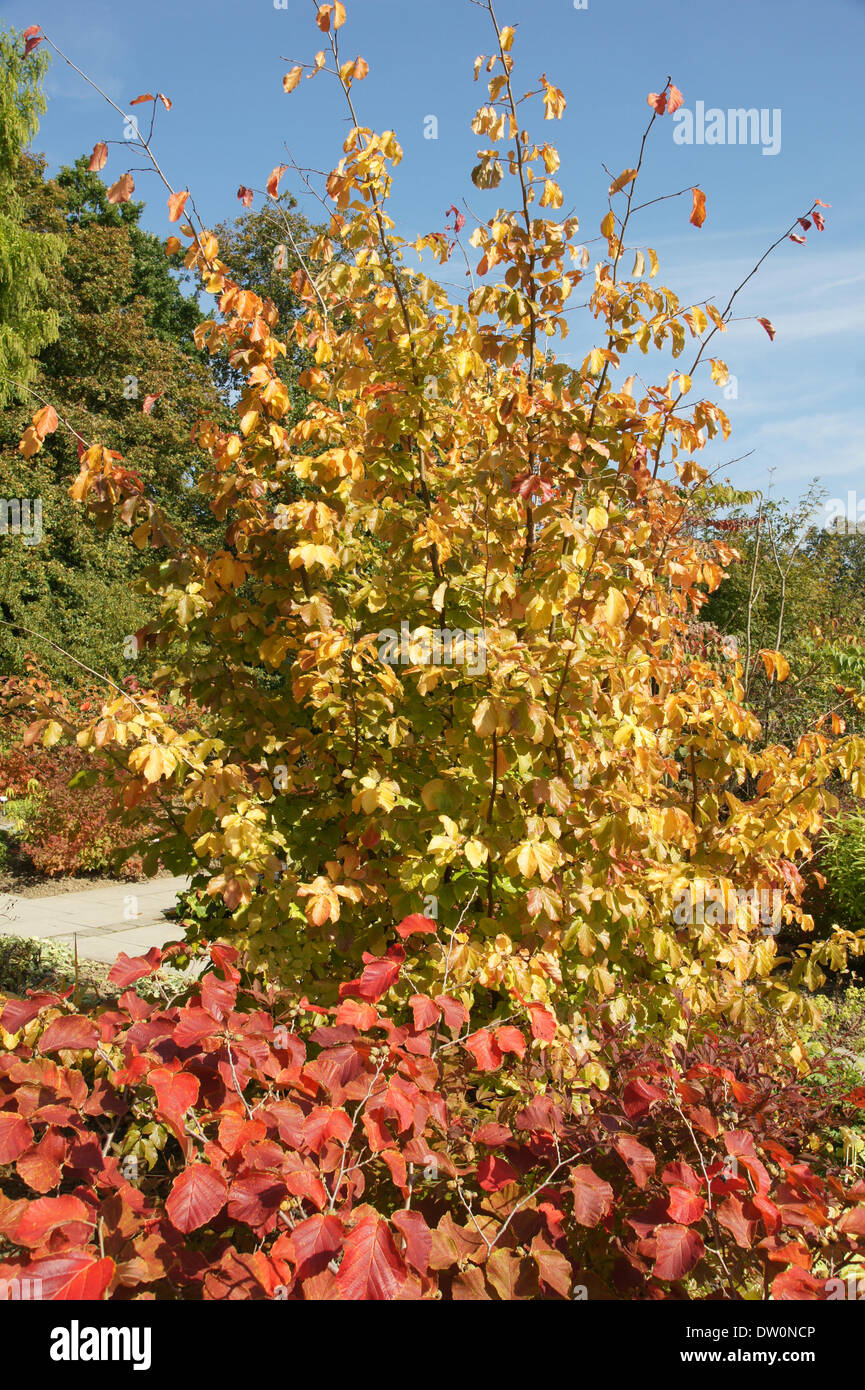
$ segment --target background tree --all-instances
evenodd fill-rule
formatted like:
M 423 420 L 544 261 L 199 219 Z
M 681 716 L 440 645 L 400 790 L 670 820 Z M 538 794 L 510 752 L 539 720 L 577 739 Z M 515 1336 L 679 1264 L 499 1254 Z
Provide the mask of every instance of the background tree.
M 58 237 L 44 234 L 30 224 L 16 177 L 22 154 L 38 129 L 38 117 L 46 108 L 41 86 L 50 59 L 46 50 L 26 54 L 21 36 L 10 30 L 0 32 L 0 407 L 21 394 L 16 383 L 26 385 L 34 375 L 33 359 L 38 350 L 58 336 L 58 315 L 51 296 L 50 279 L 60 260 L 63 247 Z

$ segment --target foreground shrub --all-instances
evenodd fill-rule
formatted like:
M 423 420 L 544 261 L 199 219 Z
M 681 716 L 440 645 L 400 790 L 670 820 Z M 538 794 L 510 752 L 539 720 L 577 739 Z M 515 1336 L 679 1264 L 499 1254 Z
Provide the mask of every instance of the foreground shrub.
M 114 1008 L 76 1014 L 58 993 L 8 1001 L 0 1017 L 0 1279 L 40 1279 L 45 1298 L 304 1299 L 829 1298 L 858 1263 L 865 1238 L 865 1185 L 825 1153 L 808 1162 L 810 1136 L 835 1115 L 856 1116 L 862 1094 L 803 1085 L 795 1065 L 767 1038 L 682 1043 L 667 1057 L 655 1044 L 607 1035 L 551 1054 L 555 1022 L 544 1006 L 527 1004 L 514 1016 L 473 1031 L 465 1005 L 448 993 L 398 1000 L 401 948 L 367 960 L 359 979 L 343 986 L 341 1002 L 326 1009 L 249 980 L 233 947 L 212 945 L 203 978 L 179 1000 L 147 1003 L 132 986 L 158 974 L 161 955 L 117 960 L 111 978 L 124 991 Z

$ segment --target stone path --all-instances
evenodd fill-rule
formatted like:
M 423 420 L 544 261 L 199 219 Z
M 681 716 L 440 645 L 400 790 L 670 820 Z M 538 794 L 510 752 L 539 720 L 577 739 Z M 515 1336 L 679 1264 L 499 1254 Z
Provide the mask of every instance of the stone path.
M 125 883 L 42 898 L 25 898 L 12 895 L 0 898 L 0 935 L 58 939 L 71 946 L 76 936 L 79 959 L 113 964 L 121 950 L 131 956 L 145 954 L 153 945 L 160 946 L 180 936 L 177 923 L 164 917 L 164 911 L 173 907 L 178 893 L 188 885 L 189 879 L 180 877 L 154 879 L 140 883 Z

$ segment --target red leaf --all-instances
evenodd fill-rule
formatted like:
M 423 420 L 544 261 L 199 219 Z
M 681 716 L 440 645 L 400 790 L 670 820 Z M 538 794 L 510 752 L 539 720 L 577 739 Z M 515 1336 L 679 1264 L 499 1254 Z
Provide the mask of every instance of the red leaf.
M 273 169 L 267 181 L 266 190 L 271 197 L 276 198 L 278 186 L 280 179 L 289 166 L 287 165 L 279 165 Z
M 336 1025 L 342 1025 L 354 1027 L 361 1031 L 366 1031 L 372 1028 L 379 1020 L 379 1015 L 375 1008 L 371 1005 L 355 999 L 346 999 L 338 1006 L 335 1018 Z
M 373 957 L 364 952 L 365 966 L 355 992 L 369 1002 L 374 1003 L 388 991 L 398 978 L 402 961 L 399 957 Z
M 502 1063 L 502 1053 L 492 1033 L 487 1028 L 476 1032 L 465 1039 L 464 1046 L 473 1056 L 479 1069 L 483 1071 L 491 1071 L 497 1069 Z
M 505 1159 L 491 1154 L 480 1161 L 477 1168 L 479 1186 L 485 1190 L 491 1192 L 499 1190 L 517 1179 L 518 1175 L 515 1169 Z
M 526 1052 L 527 1046 L 523 1033 L 516 1027 L 507 1025 L 496 1028 L 495 1033 L 496 1042 L 503 1053 L 514 1053 L 521 1058 Z
M 199 1092 L 199 1081 L 194 1075 L 181 1071 L 172 1072 L 167 1067 L 153 1069 L 149 1074 L 148 1081 L 156 1093 L 157 1110 L 178 1124 L 186 1112 L 196 1102 Z
M 32 1131 L 24 1118 L 16 1114 L 7 1112 L 0 1112 L 0 1165 L 10 1164 L 29 1148 L 33 1139 Z
M 242 202 L 243 206 L 247 208 L 251 206 L 254 198 L 254 194 L 253 190 L 243 185 L 238 188 L 237 195 L 238 199 Z
M 667 97 L 665 92 L 659 93 L 650 92 L 647 97 L 647 102 L 655 111 L 659 115 L 665 114 Z
M 432 1243 L 432 1234 L 424 1218 L 418 1211 L 403 1210 L 393 1214 L 393 1223 L 403 1235 L 405 1242 L 405 1258 L 419 1274 L 424 1275 L 428 1272 Z
M 95 1222 L 90 1210 L 80 1198 L 68 1194 L 57 1197 L 42 1197 L 30 1203 L 15 1227 L 13 1238 L 17 1244 L 34 1247 L 42 1245 L 49 1234 L 59 1227 L 82 1223 L 91 1227 Z
M 789 238 L 792 241 L 799 244 L 805 244 L 806 238 L 802 236 L 795 234 L 791 234 Z
M 224 1205 L 228 1194 L 228 1186 L 224 1177 L 212 1167 L 202 1163 L 194 1163 L 183 1171 L 174 1181 L 165 1209 L 171 1223 L 179 1231 L 186 1234 L 205 1225 L 219 1213 Z
M 670 1199 L 667 1213 L 674 1222 L 689 1225 L 697 1221 L 703 1216 L 706 1205 L 705 1201 L 700 1195 L 682 1187 L 673 1186 L 670 1190 Z
M 823 231 L 825 228 L 825 220 L 822 214 L 815 211 L 812 215 L 814 224 L 818 230 Z
M 692 208 L 689 220 L 691 224 L 699 228 L 703 225 L 706 217 L 706 201 L 705 194 L 698 188 L 692 188 Z
M 189 196 L 189 189 L 171 194 L 167 200 L 170 221 L 174 222 L 178 221 L 183 213 L 184 208 Z
M 317 1214 L 297 1224 L 286 1243 L 285 1254 L 296 1263 L 296 1277 L 301 1280 L 324 1270 L 335 1254 L 341 1249 L 343 1240 L 343 1226 L 339 1217 L 331 1214 L 325 1215 Z
M 430 997 L 416 994 L 410 998 L 409 1003 L 413 1013 L 414 1023 L 414 1030 L 418 1032 L 426 1030 L 434 1024 L 440 1016 L 441 1009 Z
M 159 968 L 162 958 L 162 953 L 158 947 L 154 947 L 144 956 L 131 957 L 122 951 L 108 974 L 108 981 L 122 988 L 128 987 L 139 979 L 152 974 Z
M 622 1102 L 626 1115 L 631 1118 L 648 1112 L 654 1100 L 664 1099 L 665 1092 L 657 1086 L 653 1085 L 642 1078 L 638 1077 L 630 1079 L 624 1088 Z
M 6 1003 L 0 1016 L 0 1025 L 6 1031 L 14 1034 L 21 1028 L 38 1015 L 41 1009 L 50 1005 L 57 1005 L 60 1001 L 60 997 L 52 994 L 35 994 L 26 1000 L 10 1000 Z
M 574 1201 L 574 1216 L 579 1224 L 589 1227 L 595 1227 L 612 1210 L 613 1200 L 613 1190 L 610 1184 L 599 1178 L 588 1165 L 579 1165 L 571 1171 L 570 1180 Z
M 342 1261 L 336 1280 L 342 1296 L 354 1300 L 380 1301 L 394 1299 L 399 1293 L 405 1281 L 407 1271 L 397 1249 L 387 1222 L 369 1207 L 346 1239 Z
M 469 1013 L 465 1005 L 449 996 L 443 994 L 435 997 L 435 1001 L 441 1008 L 446 1025 L 454 1036 L 459 1032 L 463 1025 L 469 1021 Z
M 719 1224 L 725 1227 L 733 1236 L 737 1244 L 744 1249 L 751 1249 L 755 1227 L 755 1223 L 747 1218 L 743 1204 L 736 1195 L 729 1195 L 716 1211 L 716 1218 Z
M 818 1301 L 822 1299 L 825 1286 L 825 1280 L 819 1280 L 807 1271 L 792 1265 L 777 1275 L 772 1283 L 773 1299 L 780 1301 Z
M 837 1224 L 838 1229 L 846 1234 L 850 1234 L 858 1236 L 865 1236 L 865 1206 L 860 1204 L 847 1210 L 840 1219 Z
M 694 1267 L 704 1253 L 704 1244 L 698 1233 L 681 1225 L 660 1225 L 655 1230 L 656 1249 L 657 1253 L 652 1273 L 657 1278 L 668 1281 L 679 1280 Z
M 201 1004 L 205 1011 L 218 1021 L 222 1022 L 227 1018 L 234 1006 L 237 995 L 237 987 L 235 982 L 231 980 L 221 980 L 213 973 L 209 973 L 204 977 L 201 987 Z
M 523 1001 L 529 1010 L 531 1032 L 533 1037 L 537 1040 L 548 1042 L 554 1040 L 556 1029 L 556 1018 L 543 1005 L 535 1003 L 527 1003 Z
M 254 1172 L 234 1181 L 231 1185 L 228 1201 L 228 1214 L 229 1218 L 243 1223 L 258 1232 L 272 1228 L 276 1223 L 278 1210 L 288 1191 L 285 1181 L 281 1177 L 269 1172 Z
M 89 1050 L 97 1046 L 99 1039 L 98 1031 L 90 1019 L 82 1016 L 72 1015 L 54 1019 L 38 1040 L 39 1051 L 43 1053 L 62 1049 Z
M 240 979 L 240 974 L 233 963 L 240 957 L 237 949 L 222 943 L 217 942 L 210 945 L 210 956 L 225 980 L 231 980 L 236 984 Z
M 102 1299 L 114 1276 L 115 1264 L 111 1258 L 95 1259 L 82 1252 L 71 1252 L 63 1255 L 46 1257 L 30 1263 L 24 1272 L 25 1278 L 40 1279 L 43 1299 L 53 1301 L 96 1301 Z
M 655 1169 L 655 1159 L 650 1150 L 641 1144 L 632 1136 L 628 1134 L 618 1134 L 613 1141 L 614 1146 L 627 1165 L 638 1186 L 644 1188 Z
M 421 914 L 413 914 L 404 918 L 396 927 L 397 934 L 404 940 L 413 933 L 424 934 L 434 934 L 438 931 L 435 921 Z
M 31 25 L 22 32 L 22 36 L 25 40 L 24 56 L 27 56 L 37 45 L 43 41 L 44 36 L 39 25 Z
M 63 1163 L 67 1154 L 67 1141 L 59 1131 L 49 1128 L 40 1141 L 29 1152 L 22 1155 L 17 1161 L 16 1170 L 22 1181 L 33 1191 L 40 1193 L 49 1193 L 61 1183 Z
M 758 317 L 757 322 L 761 324 L 770 338 L 773 342 L 776 331 L 771 321 L 764 317 Z
M 88 170 L 92 172 L 100 171 L 106 164 L 108 157 L 108 147 L 106 143 L 102 142 L 98 142 L 94 147 L 88 165 Z

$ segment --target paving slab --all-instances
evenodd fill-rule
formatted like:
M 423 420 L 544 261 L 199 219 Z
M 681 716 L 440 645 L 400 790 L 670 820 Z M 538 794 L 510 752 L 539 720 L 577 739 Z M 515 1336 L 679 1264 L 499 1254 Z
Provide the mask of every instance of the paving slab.
M 77 938 L 79 957 L 84 960 L 112 963 L 122 950 L 131 955 L 144 954 L 154 945 L 160 947 L 179 937 L 178 924 L 163 915 L 174 906 L 178 894 L 190 885 L 186 876 L 148 880 L 142 883 L 124 883 L 42 898 L 27 898 L 13 895 L 0 899 L 0 935 L 8 935 L 56 939 L 70 945 Z

